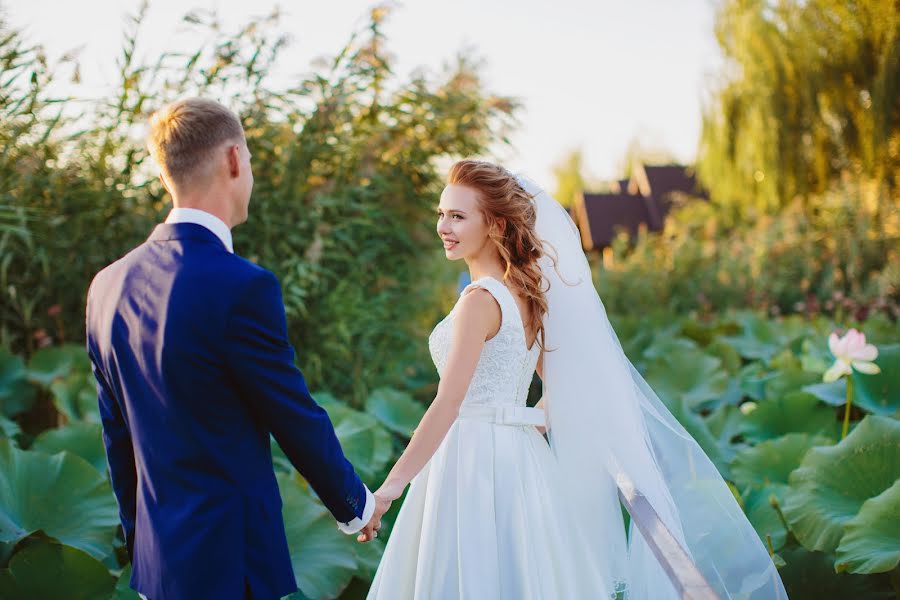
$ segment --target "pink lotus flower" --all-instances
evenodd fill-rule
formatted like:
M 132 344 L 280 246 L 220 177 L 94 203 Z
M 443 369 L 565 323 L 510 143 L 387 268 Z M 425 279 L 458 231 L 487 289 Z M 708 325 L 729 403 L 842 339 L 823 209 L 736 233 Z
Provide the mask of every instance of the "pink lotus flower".
M 829 337 L 829 349 L 836 359 L 834 363 L 826 372 L 823 378 L 824 382 L 832 382 L 843 376 L 852 374 L 853 369 L 866 374 L 875 374 L 880 373 L 880 368 L 873 361 L 878 357 L 878 350 L 874 345 L 866 343 L 865 335 L 852 327 L 844 336 L 839 338 L 833 331 Z

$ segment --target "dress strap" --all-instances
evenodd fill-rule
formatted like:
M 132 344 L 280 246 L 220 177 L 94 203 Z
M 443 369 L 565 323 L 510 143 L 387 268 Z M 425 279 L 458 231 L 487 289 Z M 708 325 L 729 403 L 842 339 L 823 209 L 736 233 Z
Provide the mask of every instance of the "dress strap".
M 468 284 L 461 293 L 461 295 L 468 293 L 469 288 L 479 287 L 488 291 L 495 299 L 499 305 L 501 310 L 501 329 L 505 327 L 511 317 L 511 310 L 517 310 L 510 291 L 504 284 L 493 277 L 489 276 L 484 276 Z M 513 306 L 509 306 L 508 302 L 513 302 Z

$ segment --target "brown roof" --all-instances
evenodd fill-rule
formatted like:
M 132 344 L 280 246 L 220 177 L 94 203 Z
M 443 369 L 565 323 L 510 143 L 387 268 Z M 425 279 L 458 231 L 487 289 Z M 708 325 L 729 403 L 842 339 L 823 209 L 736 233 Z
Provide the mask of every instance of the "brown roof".
M 620 180 L 611 185 L 613 193 L 596 194 L 584 193 L 573 208 L 573 216 L 581 231 L 584 248 L 588 250 L 602 248 L 609 245 L 614 236 L 616 227 L 625 228 L 632 236 L 636 235 L 640 225 L 644 224 L 649 231 L 658 231 L 662 229 L 665 217 L 679 197 L 686 195 L 706 199 L 707 195 L 697 184 L 692 168 L 679 165 L 664 165 L 652 166 L 636 164 L 630 180 Z
M 679 192 L 690 195 L 703 197 L 705 195 L 698 185 L 692 169 L 681 165 L 666 165 L 654 166 L 642 165 L 645 176 L 645 181 L 637 172 L 640 192 L 646 196 L 652 196 L 658 198 L 667 210 L 672 200 L 667 196 L 672 192 Z
M 651 231 L 660 230 L 662 223 L 661 214 L 655 199 L 638 195 L 620 194 L 583 194 L 583 205 L 578 207 L 580 212 L 578 221 L 582 231 L 583 246 L 587 249 L 595 249 L 609 246 L 618 228 L 625 228 L 632 237 L 636 235 L 640 225 L 644 224 Z

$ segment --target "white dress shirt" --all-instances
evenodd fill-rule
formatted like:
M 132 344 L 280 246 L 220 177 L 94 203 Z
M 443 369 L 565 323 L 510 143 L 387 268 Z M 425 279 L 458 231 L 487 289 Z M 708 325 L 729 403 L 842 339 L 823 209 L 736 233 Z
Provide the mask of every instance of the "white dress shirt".
M 229 252 L 234 253 L 231 229 L 219 218 L 205 211 L 192 208 L 173 208 L 165 220 L 166 224 L 183 223 L 194 223 L 205 227 L 219 238 Z M 374 513 L 375 507 L 374 496 L 365 484 L 366 501 L 362 516 L 354 519 L 346 523 L 338 522 L 338 528 L 347 535 L 359 532 L 368 522 Z
M 228 251 L 234 253 L 233 246 L 232 235 L 229 227 L 220 219 L 214 215 L 202 210 L 191 208 L 173 208 L 166 219 L 165 223 L 169 224 L 180 223 L 194 223 L 205 227 L 217 236 L 225 246 Z

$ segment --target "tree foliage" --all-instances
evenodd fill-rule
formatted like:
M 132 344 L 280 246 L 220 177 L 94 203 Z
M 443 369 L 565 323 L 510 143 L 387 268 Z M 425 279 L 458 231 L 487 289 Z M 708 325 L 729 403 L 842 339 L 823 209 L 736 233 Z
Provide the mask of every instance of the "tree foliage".
M 698 165 L 700 177 L 717 202 L 733 207 L 737 214 L 750 215 L 776 211 L 799 197 L 805 199 L 828 190 L 836 180 L 874 181 L 887 187 L 889 194 L 875 194 L 873 198 L 887 197 L 894 203 L 900 183 L 900 16 L 895 0 L 814 0 L 806 1 L 724 0 L 717 11 L 716 34 L 727 65 L 710 106 L 705 111 Z

